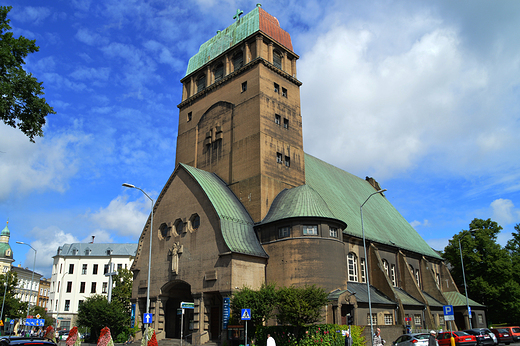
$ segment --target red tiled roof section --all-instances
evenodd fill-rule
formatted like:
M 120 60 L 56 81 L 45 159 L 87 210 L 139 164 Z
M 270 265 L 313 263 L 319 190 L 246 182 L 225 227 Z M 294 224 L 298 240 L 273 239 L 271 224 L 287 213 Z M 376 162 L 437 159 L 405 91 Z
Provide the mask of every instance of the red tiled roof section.
M 291 51 L 293 51 L 292 43 L 290 35 L 280 27 L 278 20 L 274 17 L 261 8 L 259 8 L 259 29 L 268 35 L 276 41 L 287 48 Z

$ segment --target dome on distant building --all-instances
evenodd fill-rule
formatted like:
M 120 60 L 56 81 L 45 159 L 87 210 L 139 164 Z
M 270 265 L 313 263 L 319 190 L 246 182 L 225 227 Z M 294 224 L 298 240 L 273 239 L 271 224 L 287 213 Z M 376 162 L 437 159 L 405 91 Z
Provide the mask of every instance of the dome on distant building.
M 13 255 L 12 250 L 9 244 L 10 232 L 9 228 L 8 227 L 8 220 L 7 223 L 3 230 L 0 233 L 0 260 L 8 259 L 10 263 L 11 262 L 13 261 Z

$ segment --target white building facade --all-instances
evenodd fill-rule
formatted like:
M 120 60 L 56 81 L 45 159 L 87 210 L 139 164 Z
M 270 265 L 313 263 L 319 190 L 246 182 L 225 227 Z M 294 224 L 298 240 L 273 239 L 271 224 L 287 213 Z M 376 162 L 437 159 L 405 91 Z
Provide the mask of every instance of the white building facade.
M 50 284 L 50 297 L 48 310 L 52 317 L 57 319 L 59 329 L 69 329 L 75 325 L 79 305 L 89 297 L 95 294 L 109 295 L 109 276 L 105 275 L 123 268 L 130 269 L 137 250 L 137 244 L 93 243 L 73 243 L 60 246 L 54 259 Z
M 29 302 L 29 306 L 33 306 L 37 305 L 38 295 L 42 275 L 32 271 L 27 268 L 23 268 L 19 264 L 16 268 L 14 265 L 11 269 L 12 271 L 17 273 L 18 279 L 18 284 L 15 289 L 16 293 L 16 297 L 22 302 Z

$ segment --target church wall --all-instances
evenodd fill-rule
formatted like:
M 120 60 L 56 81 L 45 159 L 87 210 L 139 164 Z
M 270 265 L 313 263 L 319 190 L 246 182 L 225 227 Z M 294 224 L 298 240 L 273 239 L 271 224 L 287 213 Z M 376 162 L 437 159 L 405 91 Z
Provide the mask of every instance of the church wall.
M 265 284 L 265 271 L 267 259 L 261 258 L 255 258 L 250 256 L 238 254 L 233 254 L 233 263 L 231 281 L 231 287 L 234 289 L 241 288 L 246 286 L 252 289 L 259 289 L 264 282 Z

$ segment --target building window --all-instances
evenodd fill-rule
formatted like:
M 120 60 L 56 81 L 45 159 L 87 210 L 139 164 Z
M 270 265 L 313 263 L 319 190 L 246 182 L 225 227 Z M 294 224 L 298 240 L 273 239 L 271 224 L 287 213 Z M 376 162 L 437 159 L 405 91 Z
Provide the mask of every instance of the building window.
M 247 81 L 242 83 L 242 89 L 241 87 L 242 92 L 248 91 L 247 90 Z
M 93 273 L 91 274 L 96 275 L 97 275 L 98 271 L 98 264 L 94 264 L 93 267 Z
M 391 267 L 391 272 L 390 270 L 391 276 L 391 280 L 394 287 L 397 287 L 396 276 L 396 268 L 394 264 L 392 264 Z
M 65 300 L 65 304 L 64 311 L 69 311 L 70 307 L 70 300 Z
M 358 280 L 358 273 L 357 260 L 357 256 L 353 253 L 352 252 L 348 254 L 348 280 L 351 281 L 357 282 Z
M 71 293 L 72 291 L 72 282 L 70 281 L 67 282 L 67 287 L 66 291 L 67 293 Z
M 436 276 L 436 281 L 437 287 L 441 288 L 440 287 L 440 274 L 437 273 Z
M 282 89 L 282 96 L 287 97 L 287 89 L 283 88 Z
M 107 293 L 108 284 L 107 282 L 103 282 L 102 287 L 102 293 Z
M 290 167 L 290 158 L 289 156 L 285 156 L 285 166 Z
M 188 112 L 187 117 L 187 122 L 190 122 L 192 119 L 192 112 Z
M 281 153 L 277 153 L 277 163 L 281 164 L 283 162 L 283 158 Z
M 88 249 L 88 247 L 85 251 L 85 255 L 87 256 L 91 254 L 91 249 Z
M 104 267 L 104 274 L 107 274 L 109 271 L 109 264 L 105 264 Z
M 197 91 L 198 92 L 203 91 L 206 86 L 206 76 L 207 75 L 203 74 L 199 76 L 196 81 Z
M 215 67 L 214 72 L 215 82 L 223 78 L 224 74 L 224 67 L 222 63 L 220 63 Z
M 383 261 L 383 264 L 384 270 L 387 276 L 389 276 L 389 264 L 387 260 L 383 259 L 382 263 Z
M 113 251 L 113 250 L 109 248 L 109 249 L 106 250 L 106 254 L 107 256 L 111 256 Z
M 289 127 L 289 120 L 286 118 L 284 118 L 284 123 L 283 125 L 284 129 L 288 129 Z
M 484 323 L 483 320 L 483 316 L 482 314 L 478 314 L 478 320 L 479 324 L 483 324 Z
M 73 274 L 74 268 L 74 264 L 69 264 L 69 270 L 68 274 Z
M 181 235 L 183 232 L 184 228 L 184 224 L 182 220 L 181 219 L 177 219 L 174 224 L 175 230 L 175 232 L 179 235 Z
M 377 315 L 376 313 L 372 313 L 372 325 L 377 325 Z M 371 314 L 367 313 L 367 325 L 370 325 L 370 315 Z
M 275 114 L 275 124 L 280 125 L 281 123 L 281 116 L 277 114 Z
M 317 226 L 318 225 L 304 225 L 303 228 L 303 235 L 318 235 Z
M 191 230 L 195 230 L 199 228 L 200 226 L 200 216 L 197 214 L 193 214 L 190 218 L 190 224 Z
M 291 227 L 282 227 L 278 229 L 279 238 L 283 238 L 291 236 L 290 235 Z
M 241 51 L 233 56 L 233 62 L 234 72 L 243 66 L 243 54 Z
M 280 69 L 282 69 L 282 56 L 278 51 L 274 51 L 273 54 L 273 62 L 274 66 Z
M 279 84 L 275 83 L 274 84 L 274 91 L 275 93 L 279 93 Z
M 414 317 L 414 324 L 417 325 L 421 325 L 421 315 L 419 314 L 415 314 Z
M 337 238 L 338 236 L 338 232 L 337 228 L 333 227 L 328 228 L 330 229 L 330 237 L 332 237 Z
M 444 321 L 444 315 L 439 315 L 439 323 L 440 325 L 444 325 L 445 324 Z
M 361 282 L 364 283 L 366 282 L 366 266 L 365 259 L 363 258 L 360 259 L 361 275 Z
M 81 282 L 80 285 L 80 289 L 79 293 L 85 293 L 85 284 L 86 284 L 85 282 Z
M 391 314 L 384 314 L 384 321 L 385 325 L 393 325 L 393 315 Z
M 92 282 L 91 287 L 91 293 L 96 293 L 96 282 Z
M 416 281 L 417 281 L 417 285 L 420 285 L 420 279 L 419 270 L 417 269 L 415 273 Z
M 122 264 L 117 264 L 117 269 L 119 272 L 122 268 Z
M 169 232 L 170 228 L 166 223 L 162 223 L 159 228 L 159 231 L 162 238 L 167 238 L 169 236 Z
M 87 264 L 83 264 L 82 267 L 82 275 L 86 275 L 87 273 Z

